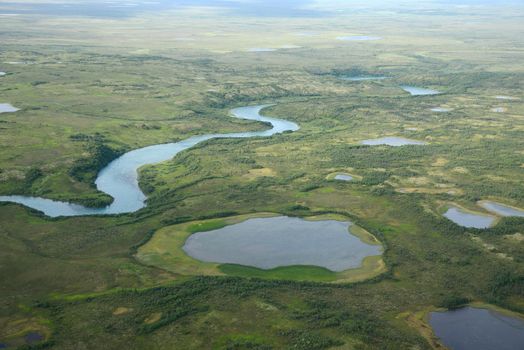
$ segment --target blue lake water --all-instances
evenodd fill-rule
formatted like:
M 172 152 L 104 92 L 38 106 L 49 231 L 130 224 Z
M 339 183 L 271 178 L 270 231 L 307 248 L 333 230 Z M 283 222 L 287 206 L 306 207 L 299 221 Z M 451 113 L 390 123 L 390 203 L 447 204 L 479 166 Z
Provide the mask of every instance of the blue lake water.
M 367 145 L 373 146 L 376 145 L 385 145 L 397 147 L 399 146 L 410 145 L 426 145 L 427 143 L 422 141 L 412 140 L 401 137 L 383 137 L 381 138 L 373 139 L 369 139 L 361 141 L 362 144 Z
M 431 108 L 431 111 L 439 113 L 444 113 L 449 112 L 452 110 L 448 108 L 438 107 L 434 107 L 436 108 Z
M 473 228 L 484 229 L 490 227 L 494 223 L 496 218 L 492 216 L 485 214 L 477 213 L 473 213 L 465 211 L 457 207 L 451 206 L 444 214 L 445 217 L 457 224 L 464 227 Z
M 18 203 L 42 212 L 48 216 L 54 217 L 61 216 L 103 215 L 135 212 L 145 206 L 146 197 L 139 187 L 137 170 L 144 165 L 157 163 L 171 159 L 180 152 L 190 148 L 204 141 L 219 138 L 237 138 L 268 137 L 280 133 L 299 130 L 299 126 L 292 122 L 281 119 L 261 116 L 260 111 L 270 105 L 260 105 L 238 108 L 231 111 L 232 115 L 237 118 L 265 122 L 271 124 L 272 128 L 262 131 L 203 135 L 191 137 L 179 142 L 154 145 L 134 150 L 124 154 L 110 163 L 100 171 L 95 182 L 97 189 L 102 192 L 109 194 L 114 200 L 111 205 L 103 208 L 89 208 L 76 204 L 62 202 L 36 197 L 14 195 L 10 196 L 0 196 L 0 202 L 9 202 Z
M 479 308 L 467 307 L 462 309 L 443 312 L 431 312 L 429 322 L 435 334 L 441 341 L 446 346 L 451 350 L 519 350 L 524 349 L 524 320 L 514 317 L 507 316 L 495 311 Z
M 344 76 L 339 78 L 342 80 L 352 81 L 356 82 L 365 81 L 380 80 L 384 80 L 389 78 L 390 77 L 382 76 Z
M 337 174 L 334 178 L 335 180 L 346 181 L 352 181 L 353 179 L 353 177 L 351 175 L 347 174 Z
M 524 211 L 523 209 L 515 208 L 499 203 L 491 201 L 482 201 L 478 204 L 487 210 L 501 216 L 505 216 L 524 217 Z
M 281 266 L 308 265 L 321 266 L 333 271 L 341 271 L 361 266 L 363 258 L 382 254 L 381 246 L 364 243 L 357 237 L 351 234 L 350 223 L 333 220 L 315 221 L 310 221 L 299 218 L 280 216 L 278 217 L 249 219 L 243 222 L 212 231 L 194 233 L 187 239 L 183 249 L 188 255 L 201 261 L 219 263 L 229 263 L 255 267 L 263 269 L 270 269 Z
M 440 92 L 436 90 L 423 88 L 416 87 L 414 86 L 402 85 L 401 88 L 405 91 L 409 93 L 413 96 L 422 96 L 435 95 L 440 94 Z
M 8 103 L 0 103 L 0 113 L 9 113 L 18 111 L 19 109 L 15 107 Z
M 44 338 L 44 336 L 37 332 L 28 332 L 24 337 L 24 341 L 25 339 L 26 343 L 31 345 L 39 342 L 43 340 Z

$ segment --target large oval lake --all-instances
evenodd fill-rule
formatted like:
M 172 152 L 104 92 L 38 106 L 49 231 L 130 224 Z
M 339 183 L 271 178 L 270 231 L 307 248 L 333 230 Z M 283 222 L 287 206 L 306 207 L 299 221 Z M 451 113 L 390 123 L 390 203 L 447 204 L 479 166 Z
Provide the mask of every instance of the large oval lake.
M 382 250 L 380 245 L 373 245 L 365 243 L 351 233 L 351 223 L 333 220 L 313 221 L 282 216 L 267 218 L 255 218 L 212 231 L 194 233 L 186 240 L 183 250 L 190 256 L 200 261 L 218 263 L 226 263 L 257 267 L 263 269 L 270 269 L 282 266 L 307 265 L 319 266 L 337 272 L 359 267 L 365 257 L 380 255 Z
M 457 310 L 431 313 L 429 322 L 435 334 L 445 346 L 452 350 L 513 350 L 524 349 L 524 320 L 514 317 L 507 316 L 492 310 L 471 307 L 467 307 Z

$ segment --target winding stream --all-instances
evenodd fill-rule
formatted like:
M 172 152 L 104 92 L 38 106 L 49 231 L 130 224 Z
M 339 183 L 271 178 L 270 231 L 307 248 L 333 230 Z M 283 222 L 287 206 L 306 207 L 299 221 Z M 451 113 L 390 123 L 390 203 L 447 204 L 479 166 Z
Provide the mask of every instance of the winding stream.
M 238 138 L 267 137 L 288 131 L 295 131 L 300 128 L 297 124 L 286 120 L 262 116 L 259 111 L 271 105 L 260 105 L 237 108 L 231 111 L 233 117 L 270 123 L 273 128 L 262 131 L 218 134 L 209 134 L 191 137 L 179 142 L 154 145 L 134 150 L 124 154 L 110 163 L 100 171 L 95 182 L 98 190 L 112 196 L 114 200 L 110 205 L 102 208 L 89 208 L 81 205 L 65 202 L 56 201 L 39 197 L 21 196 L 16 195 L 6 196 L 0 196 L 0 202 L 9 202 L 18 203 L 39 211 L 50 217 L 67 216 L 100 215 L 118 214 L 134 212 L 146 206 L 146 197 L 139 187 L 138 182 L 138 169 L 143 166 L 157 163 L 171 159 L 178 153 L 210 139 L 223 138 Z

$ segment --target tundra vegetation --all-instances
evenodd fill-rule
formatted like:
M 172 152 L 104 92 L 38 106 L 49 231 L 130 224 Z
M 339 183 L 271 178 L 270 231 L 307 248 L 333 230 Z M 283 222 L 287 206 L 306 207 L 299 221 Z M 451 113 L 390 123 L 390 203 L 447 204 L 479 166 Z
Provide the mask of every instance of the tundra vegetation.
M 217 6 L 189 6 L 135 9 L 128 5 L 115 15 L 91 9 L 100 3 L 78 1 L 79 14 L 58 8 L 55 1 L 36 7 L 24 1 L 0 4 L 0 81 L 0 101 L 20 110 L 0 114 L 0 195 L 21 194 L 75 202 L 97 207 L 111 202 L 111 198 L 97 191 L 94 181 L 99 170 L 122 153 L 149 145 L 178 141 L 194 135 L 267 129 L 266 124 L 230 118 L 230 109 L 247 105 L 274 104 L 262 113 L 296 122 L 301 128 L 296 132 L 251 139 L 211 139 L 169 160 L 140 168 L 139 184 L 148 197 L 147 207 L 134 213 L 114 216 L 51 218 L 19 205 L 0 203 L 0 348 L 101 349 L 431 349 L 438 341 L 428 329 L 426 314 L 437 308 L 456 308 L 472 302 L 489 304 L 520 316 L 524 314 L 524 217 L 497 217 L 496 224 L 485 229 L 461 227 L 442 216 L 452 206 L 496 216 L 476 203 L 487 200 L 524 209 L 524 8 L 520 4 L 455 6 L 449 2 L 425 1 L 394 6 L 387 2 L 363 4 L 339 1 L 307 2 L 305 9 L 271 16 L 263 11 L 234 10 Z M 238 216 L 264 213 L 293 216 L 338 215 L 372 235 L 384 246 L 379 273 L 334 284 L 335 277 L 322 269 L 296 267 L 268 272 L 236 265 L 211 266 L 186 264 L 184 255 L 176 266 L 161 257 L 143 259 L 144 249 L 151 249 L 167 230 L 184 226 L 186 234 L 221 227 Z M 399 147 L 362 145 L 362 140 L 397 136 L 426 143 Z M 410 96 L 400 86 L 412 86 L 439 91 L 437 95 Z M 351 174 L 353 181 L 333 181 L 335 174 Z M 368 37 L 381 40 L 336 40 L 340 37 Z M 375 80 L 347 80 L 352 77 L 388 77 Z M 446 106 L 446 114 L 430 111 L 437 106 Z

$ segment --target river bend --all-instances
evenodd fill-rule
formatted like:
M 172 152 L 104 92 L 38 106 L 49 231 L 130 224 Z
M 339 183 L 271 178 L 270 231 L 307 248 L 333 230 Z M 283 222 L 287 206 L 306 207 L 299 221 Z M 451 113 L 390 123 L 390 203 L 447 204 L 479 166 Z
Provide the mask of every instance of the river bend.
M 0 202 L 8 202 L 17 203 L 42 212 L 49 217 L 68 216 L 105 215 L 131 213 L 145 207 L 147 198 L 140 188 L 138 182 L 138 169 L 143 166 L 158 163 L 171 159 L 179 153 L 207 140 L 219 138 L 239 138 L 268 137 L 279 133 L 296 131 L 300 127 L 295 123 L 281 119 L 262 116 L 259 111 L 271 105 L 258 105 L 238 108 L 231 110 L 232 116 L 241 119 L 260 121 L 271 124 L 272 128 L 262 131 L 215 134 L 209 134 L 194 136 L 179 142 L 154 145 L 130 151 L 115 159 L 100 171 L 95 182 L 97 189 L 113 197 L 113 202 L 108 206 L 101 208 L 91 208 L 67 202 L 56 201 L 45 198 L 15 195 L 5 196 L 0 196 Z

